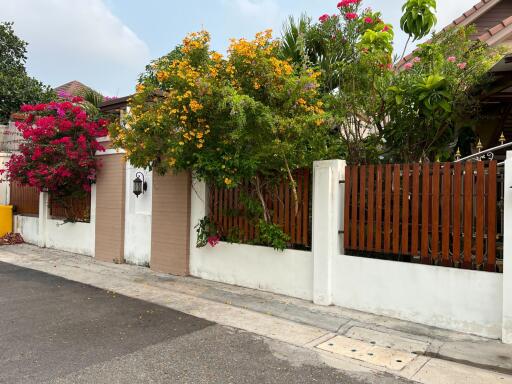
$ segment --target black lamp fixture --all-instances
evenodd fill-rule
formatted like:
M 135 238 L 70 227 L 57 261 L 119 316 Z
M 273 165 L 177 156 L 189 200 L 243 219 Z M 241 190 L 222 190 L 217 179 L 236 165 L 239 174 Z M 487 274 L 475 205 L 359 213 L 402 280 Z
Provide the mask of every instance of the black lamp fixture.
M 147 190 L 147 183 L 145 180 L 143 173 L 139 172 L 137 172 L 135 176 L 137 177 L 133 180 L 133 192 L 136 196 L 138 199 L 139 195 L 144 194 Z

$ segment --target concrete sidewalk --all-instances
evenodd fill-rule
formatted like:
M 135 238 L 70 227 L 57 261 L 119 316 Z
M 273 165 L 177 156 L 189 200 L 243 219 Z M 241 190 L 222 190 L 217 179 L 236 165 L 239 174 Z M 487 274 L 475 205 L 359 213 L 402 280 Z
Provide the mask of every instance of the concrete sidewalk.
M 243 330 L 300 348 L 305 351 L 315 353 L 325 364 L 347 371 L 366 373 L 386 372 L 410 380 L 423 383 L 512 383 L 512 348 L 497 341 L 438 329 L 417 324 L 336 307 L 321 307 L 305 301 L 259 291 L 192 278 L 178 277 L 156 273 L 147 268 L 133 266 L 102 263 L 88 257 L 26 245 L 0 247 L 0 261 L 44 272 L 160 305 L 223 325 Z

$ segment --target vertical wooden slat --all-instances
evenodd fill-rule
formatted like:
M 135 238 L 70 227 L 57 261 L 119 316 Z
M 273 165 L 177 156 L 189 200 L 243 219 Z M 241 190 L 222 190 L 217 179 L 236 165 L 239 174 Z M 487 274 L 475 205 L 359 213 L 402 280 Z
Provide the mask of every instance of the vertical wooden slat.
M 279 219 L 278 214 L 279 210 L 278 199 L 278 188 L 276 185 L 273 189 L 273 201 L 272 205 L 273 215 L 273 223 L 277 225 L 278 223 L 279 225 Z
M 388 163 L 385 167 L 385 178 L 384 215 L 384 225 L 383 229 L 384 237 L 384 252 L 391 252 L 390 238 L 391 230 L 391 202 L 392 170 L 392 165 Z
M 350 218 L 351 196 L 351 166 L 346 166 L 345 171 L 345 188 L 344 211 L 344 229 L 343 233 L 344 241 L 344 248 L 349 250 L 350 246 Z
M 485 163 L 482 161 L 478 161 L 477 164 L 476 196 L 476 266 L 478 270 L 483 265 L 484 249 L 484 218 L 485 213 L 484 209 L 485 197 L 485 172 L 484 167 Z
M 382 251 L 382 225 L 383 193 L 382 187 L 383 177 L 383 169 L 382 165 L 378 165 L 376 175 L 376 211 L 375 220 L 376 224 L 375 235 L 375 242 L 374 251 Z
M 443 166 L 443 170 L 442 203 L 442 208 L 441 212 L 442 216 L 442 263 L 445 267 L 450 265 L 450 229 L 451 209 L 450 205 L 451 197 L 451 164 L 446 162 Z
M 368 206 L 367 229 L 367 242 L 366 249 L 369 251 L 373 251 L 374 247 L 373 245 L 374 235 L 374 211 L 375 175 L 375 168 L 373 164 L 368 167 Z
M 284 218 L 285 226 L 284 232 L 289 235 L 290 235 L 291 231 L 290 230 L 291 226 L 290 219 L 290 209 L 291 205 L 290 192 L 290 187 L 289 182 L 290 181 L 286 180 L 284 188 L 285 188 L 285 208 L 284 212 L 285 216 Z
M 291 241 L 294 245 L 296 242 L 296 223 L 297 217 L 295 208 L 298 201 L 297 202 L 293 193 L 292 186 L 290 183 L 290 235 Z
M 365 220 L 366 216 L 365 214 L 366 208 L 366 166 L 362 165 L 358 167 L 360 172 L 359 179 L 360 183 L 359 194 L 359 203 L 358 201 L 359 209 L 359 241 L 358 250 L 365 250 L 365 230 L 366 224 Z
M 395 163 L 393 171 L 393 206 L 392 213 L 393 211 L 392 223 L 393 227 L 392 232 L 392 250 L 394 254 L 399 254 L 400 250 L 400 194 L 401 190 L 400 185 L 401 176 L 400 171 L 400 165 Z
M 245 241 L 251 239 L 251 232 L 250 219 L 248 218 L 246 218 L 244 222 L 244 235 Z M 249 193 L 248 182 L 244 183 L 244 192 L 247 198 L 249 195 Z
M 453 265 L 458 266 L 460 261 L 461 231 L 461 204 L 462 176 L 461 178 L 462 170 L 462 164 L 458 162 L 454 164 L 453 189 L 453 234 L 452 238 L 453 244 Z
M 440 175 L 440 163 L 436 162 L 433 166 L 432 177 L 432 209 L 431 213 L 432 217 L 431 226 L 432 226 L 431 233 L 431 255 L 433 263 L 437 263 L 439 255 L 439 213 L 440 191 L 439 181 Z
M 285 197 L 284 192 L 284 183 L 280 181 L 279 190 L 279 225 L 283 231 L 285 230 L 284 215 L 285 206 L 284 201 Z
M 429 220 L 430 186 L 430 168 L 429 164 L 424 164 L 422 172 L 422 208 L 421 243 L 421 262 L 425 264 L 430 264 L 429 249 Z
M 488 171 L 488 185 L 487 208 L 488 209 L 487 216 L 488 220 L 487 225 L 488 244 L 487 249 L 487 262 L 486 271 L 496 271 L 496 228 L 497 182 L 497 162 L 493 160 L 489 162 Z
M 240 214 L 239 203 L 240 205 L 239 194 L 240 188 L 238 187 L 236 188 L 235 188 L 233 192 L 234 196 L 234 204 L 235 214 L 233 222 L 234 230 L 235 230 L 237 235 L 237 239 L 240 239 L 240 232 L 241 234 L 240 227 Z
M 303 189 L 303 175 L 304 171 L 302 168 L 297 174 L 297 191 L 298 205 L 298 209 L 296 217 L 296 244 L 303 244 L 302 237 L 302 204 L 304 204 L 303 195 L 302 197 Z
M 409 230 L 410 226 L 409 211 L 410 200 L 409 199 L 410 172 L 410 168 L 408 164 L 403 165 L 403 175 L 402 190 L 403 188 L 402 197 L 402 238 L 401 253 L 405 255 L 409 253 Z
M 218 192 L 218 219 L 216 225 L 217 225 L 217 229 L 221 231 L 222 235 L 223 234 L 222 230 L 223 224 L 223 189 L 217 188 Z
M 472 264 L 472 231 L 473 209 L 473 165 L 471 161 L 467 161 L 465 165 L 464 186 L 464 192 L 463 190 L 464 198 L 464 255 L 463 268 L 471 268 Z
M 309 245 L 309 227 L 310 223 L 309 218 L 310 208 L 310 196 L 309 192 L 310 184 L 310 170 L 307 168 L 304 174 L 303 187 L 303 200 L 304 202 L 303 207 L 302 218 L 303 222 L 302 225 L 302 229 L 303 235 L 302 233 L 303 242 L 306 246 Z
M 358 189 L 358 167 L 354 166 L 352 169 L 352 191 L 351 195 L 352 203 L 351 201 L 352 206 L 351 219 L 351 241 L 350 245 L 351 249 L 357 249 L 357 227 L 358 219 L 357 215 L 358 201 L 357 195 Z
M 413 183 L 412 192 L 412 210 L 411 243 L 411 255 L 416 256 L 418 251 L 419 225 L 419 208 L 420 204 L 419 187 L 420 165 L 415 163 L 413 166 L 413 176 L 412 185 Z

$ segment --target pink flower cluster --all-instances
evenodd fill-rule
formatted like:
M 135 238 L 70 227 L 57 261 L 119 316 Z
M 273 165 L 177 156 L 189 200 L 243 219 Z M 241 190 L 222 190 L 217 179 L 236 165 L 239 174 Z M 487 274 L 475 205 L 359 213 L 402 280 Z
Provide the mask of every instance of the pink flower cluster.
M 462 70 L 466 69 L 467 65 L 467 63 L 465 62 L 460 62 L 458 63 L 457 63 L 457 67 L 461 70 Z M 456 63 L 457 61 L 457 58 L 454 56 L 449 56 L 447 59 L 448 62 L 452 63 Z
M 341 0 L 337 5 L 338 8 L 345 8 L 350 6 L 354 4 L 357 4 L 361 2 L 361 0 Z
M 107 135 L 107 121 L 102 119 L 98 120 L 91 120 L 79 103 L 81 98 L 73 98 L 72 101 L 52 102 L 46 104 L 28 105 L 21 106 L 21 110 L 27 114 L 25 120 L 16 123 L 17 129 L 22 133 L 24 141 L 19 148 L 20 153 L 14 154 L 6 165 L 6 172 L 9 180 L 54 192 L 59 194 L 90 191 L 90 184 L 96 180 L 96 171 L 99 165 L 95 157 L 96 151 L 101 151 L 105 149 L 96 139 Z
M 208 240 L 208 244 L 212 247 L 215 247 L 220 241 L 220 237 L 219 235 L 215 235 L 213 236 L 209 236 L 207 242 Z

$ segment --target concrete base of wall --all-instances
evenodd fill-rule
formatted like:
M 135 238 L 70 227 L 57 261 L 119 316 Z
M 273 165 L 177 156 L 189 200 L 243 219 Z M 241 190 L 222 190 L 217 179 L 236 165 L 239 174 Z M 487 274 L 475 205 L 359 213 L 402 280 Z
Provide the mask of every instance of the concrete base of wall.
M 333 301 L 335 305 L 392 317 L 447 329 L 493 338 L 501 338 L 502 308 L 502 274 L 380 260 L 340 255 L 333 259 Z
M 14 215 L 14 231 L 20 233 L 27 243 L 84 255 L 90 256 L 94 256 L 94 243 L 93 228 L 90 223 L 69 223 L 63 224 L 63 220 L 58 220 L 50 219 L 46 221 L 46 225 L 43 229 L 44 233 L 41 233 L 40 219 L 37 217 Z
M 210 280 L 252 288 L 309 300 L 313 299 L 313 258 L 311 252 L 293 250 L 277 251 L 271 248 L 265 247 L 225 243 L 221 242 L 214 248 L 208 245 L 203 248 L 191 248 L 190 263 L 190 274 L 194 276 Z

